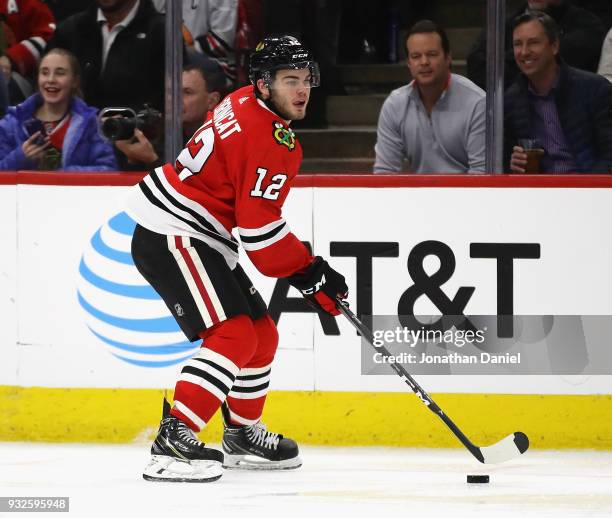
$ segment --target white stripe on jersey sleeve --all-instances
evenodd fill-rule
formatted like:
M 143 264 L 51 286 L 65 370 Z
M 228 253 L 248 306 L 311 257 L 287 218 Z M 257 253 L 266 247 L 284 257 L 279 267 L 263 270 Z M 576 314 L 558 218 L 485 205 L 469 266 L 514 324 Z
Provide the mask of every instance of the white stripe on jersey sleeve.
M 272 222 L 259 228 L 253 228 L 255 229 L 248 228 L 236 227 L 238 231 L 241 236 L 250 237 L 254 237 L 259 236 L 265 234 L 286 223 L 286 221 L 282 218 Z
M 29 39 L 36 43 L 40 46 L 40 47 L 44 49 L 46 45 L 46 41 L 42 37 L 38 36 L 35 36 Z M 56 26 L 53 24 L 49 24 L 50 27 L 53 28 Z
M 40 60 L 40 50 L 31 42 L 27 40 L 22 40 L 24 41 L 20 42 L 29 52 L 36 61 Z
M 283 238 L 291 232 L 285 220 L 282 218 L 259 228 L 251 229 L 237 227 L 241 240 L 242 245 L 245 251 L 254 251 L 263 249 L 275 243 Z M 274 234 L 270 237 L 265 237 L 270 233 Z
M 248 243 L 242 242 L 242 245 L 245 251 L 255 251 L 260 250 L 269 246 L 279 241 L 291 232 L 287 225 L 282 230 L 272 237 L 266 240 L 261 241 L 254 243 Z

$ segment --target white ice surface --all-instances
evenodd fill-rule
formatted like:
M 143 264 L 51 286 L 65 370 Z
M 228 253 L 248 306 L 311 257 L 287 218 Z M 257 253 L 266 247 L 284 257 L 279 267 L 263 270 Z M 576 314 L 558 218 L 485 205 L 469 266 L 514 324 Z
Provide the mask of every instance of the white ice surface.
M 70 496 L 70 512 L 66 514 L 44 514 L 39 516 L 148 518 L 275 517 L 312 516 L 316 518 L 366 516 L 381 518 L 388 516 L 419 517 L 543 517 L 612 516 L 612 452 L 570 451 L 529 451 L 521 458 L 503 465 L 482 466 L 463 450 L 429 450 L 419 449 L 302 447 L 303 466 L 299 470 L 280 472 L 249 472 L 227 471 L 219 481 L 207 484 L 152 483 L 141 479 L 141 472 L 148 459 L 148 445 L 66 445 L 27 443 L 0 443 L 0 496 Z M 466 483 L 466 474 L 490 474 L 491 480 L 488 485 L 473 486 Z M 30 516 L 30 513 L 21 513 L 9 516 Z

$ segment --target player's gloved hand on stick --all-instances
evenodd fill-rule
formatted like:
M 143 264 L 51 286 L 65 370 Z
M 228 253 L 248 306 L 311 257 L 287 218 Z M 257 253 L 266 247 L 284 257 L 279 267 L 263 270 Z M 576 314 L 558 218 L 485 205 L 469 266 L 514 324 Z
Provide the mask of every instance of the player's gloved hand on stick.
M 304 272 L 287 277 L 289 284 L 298 289 L 309 303 L 316 308 L 335 316 L 340 314 L 336 305 L 336 296 L 345 299 L 348 295 L 348 288 L 346 284 L 344 276 L 330 267 L 328 263 L 321 257 L 317 256 L 311 264 Z

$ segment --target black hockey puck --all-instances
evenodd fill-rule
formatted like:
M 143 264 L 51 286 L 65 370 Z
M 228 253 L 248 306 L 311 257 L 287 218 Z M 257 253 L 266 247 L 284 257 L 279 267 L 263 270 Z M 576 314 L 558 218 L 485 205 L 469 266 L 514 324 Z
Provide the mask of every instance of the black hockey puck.
M 489 475 L 467 475 L 467 483 L 474 484 L 480 484 L 489 483 Z

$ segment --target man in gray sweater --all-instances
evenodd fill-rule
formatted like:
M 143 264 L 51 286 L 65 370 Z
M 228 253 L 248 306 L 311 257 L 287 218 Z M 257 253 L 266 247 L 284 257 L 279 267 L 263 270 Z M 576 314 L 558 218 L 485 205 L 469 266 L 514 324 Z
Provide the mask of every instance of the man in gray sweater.
M 411 83 L 393 91 L 384 103 L 379 118 L 377 131 L 375 173 L 392 173 L 404 171 L 418 173 L 483 173 L 485 168 L 486 99 L 484 91 L 466 78 L 450 72 L 451 59 L 449 42 L 445 32 L 433 22 L 424 19 L 413 26 L 406 36 L 407 62 L 413 79 Z

